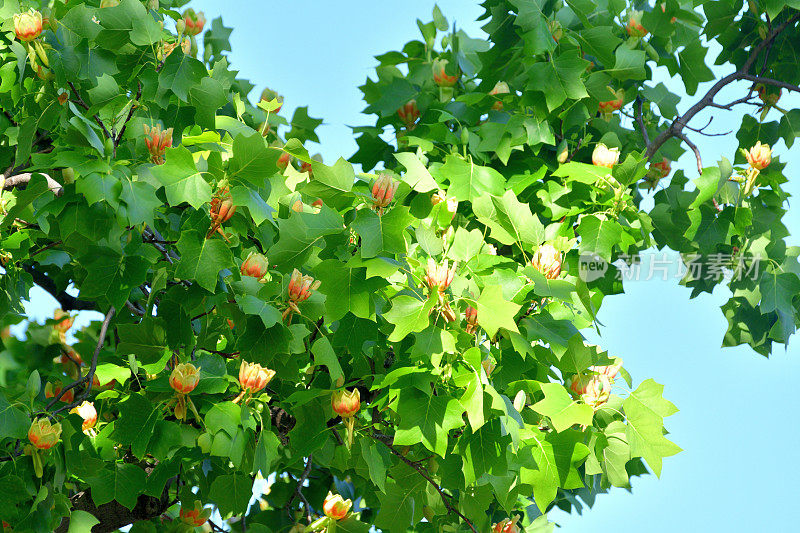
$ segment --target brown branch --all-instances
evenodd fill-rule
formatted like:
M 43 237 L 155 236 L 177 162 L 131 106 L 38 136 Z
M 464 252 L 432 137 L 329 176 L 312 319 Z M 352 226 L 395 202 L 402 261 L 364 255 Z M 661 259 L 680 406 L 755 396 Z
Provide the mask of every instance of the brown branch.
M 100 506 L 95 505 L 91 495 L 91 489 L 79 492 L 70 497 L 71 509 L 85 511 L 97 518 L 101 522 L 92 528 L 92 533 L 109 533 L 139 521 L 152 519 L 161 515 L 174 503 L 169 500 L 168 485 L 159 498 L 147 495 L 140 495 L 134 508 L 130 510 L 115 500 Z M 55 533 L 66 533 L 69 529 L 69 518 L 63 518 Z
M 800 86 L 795 85 L 785 82 L 766 77 L 747 74 L 741 78 L 752 82 L 758 84 L 770 85 L 786 89 L 789 91 L 798 92 L 800 93 Z
M 77 100 L 73 102 L 75 103 L 83 108 L 88 111 L 90 109 L 89 107 L 82 98 L 72 82 L 68 82 L 68 84 L 72 90 Z M 108 131 L 105 125 L 97 113 L 92 116 L 103 132 L 106 138 L 113 139 L 113 137 Z
M 639 127 L 643 137 L 645 145 L 648 149 L 651 143 L 649 137 L 643 117 L 643 113 L 642 108 L 643 106 L 641 98 L 637 96 L 634 105 L 634 109 L 635 119 Z
M 291 512 L 291 506 L 295 498 L 299 498 L 304 505 L 309 523 L 313 522 L 312 510 L 308 501 L 302 491 L 303 484 L 304 484 L 310 474 L 313 463 L 313 455 L 309 454 L 306 461 L 305 467 L 301 475 L 298 479 L 295 490 L 287 502 L 286 507 L 287 512 L 293 521 L 294 517 Z
M 57 196 L 61 196 L 63 193 L 63 189 L 62 185 L 48 175 L 40 172 L 36 172 L 32 173 L 23 173 L 6 177 L 5 181 L 3 185 L 3 190 L 10 190 L 17 187 L 26 187 L 34 174 L 39 174 L 46 179 L 49 189 Z
M 96 347 L 94 351 L 90 367 L 87 374 L 62 389 L 62 391 L 47 404 L 46 409 L 50 409 L 63 395 L 69 389 L 77 386 L 82 383 L 86 383 L 86 387 L 80 395 L 76 395 L 75 401 L 69 404 L 56 409 L 53 414 L 68 410 L 81 404 L 87 398 L 91 391 L 99 354 L 104 344 L 110 322 L 116 311 L 113 305 L 107 313 L 101 327 Z
M 373 439 L 384 444 L 389 450 L 393 454 L 398 457 L 405 463 L 416 471 L 437 490 L 444 504 L 447 511 L 456 515 L 464 521 L 474 533 L 478 533 L 476 529 L 469 519 L 460 512 L 452 503 L 453 497 L 445 492 L 441 486 L 431 478 L 427 471 L 419 464 L 406 458 L 403 454 L 396 450 L 392 444 L 393 439 L 389 436 L 376 433 L 368 433 Z
M 60 291 L 53 280 L 48 276 L 29 265 L 22 265 L 23 270 L 32 276 L 34 283 L 53 296 L 58 302 L 61 308 L 66 311 L 75 310 L 96 310 L 96 305 L 92 302 L 80 300 L 64 291 Z
M 749 71 L 755 61 L 764 49 L 769 47 L 778 35 L 791 25 L 800 20 L 800 13 L 797 13 L 775 28 L 756 46 L 752 49 L 748 58 L 742 66 L 734 72 L 722 78 L 715 83 L 702 98 L 685 113 L 674 120 L 667 129 L 662 132 L 652 143 L 646 152 L 647 159 L 652 158 L 665 142 L 673 137 L 681 138 L 680 135 L 689 122 L 699 113 L 708 107 L 721 107 L 714 102 L 714 97 L 726 86 L 735 81 L 747 79 L 752 76 Z M 682 140 L 686 141 L 685 135 Z M 747 98 L 749 101 L 750 94 Z
M 32 257 L 38 254 L 54 247 L 58 246 L 62 244 L 62 240 L 58 240 L 49 243 L 31 252 L 30 257 Z
M 674 136 L 680 139 L 687 144 L 694 153 L 697 163 L 697 168 L 700 175 L 703 171 L 703 166 L 702 161 L 701 154 L 698 147 L 683 133 L 678 133 Z

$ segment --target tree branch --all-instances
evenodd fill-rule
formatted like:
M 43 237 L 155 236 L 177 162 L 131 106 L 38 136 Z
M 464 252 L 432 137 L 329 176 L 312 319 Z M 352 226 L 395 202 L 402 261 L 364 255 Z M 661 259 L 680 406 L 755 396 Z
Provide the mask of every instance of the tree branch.
M 800 93 L 800 86 L 795 85 L 785 82 L 766 77 L 758 76 L 747 74 L 742 77 L 742 79 L 750 81 L 757 84 L 771 85 L 774 86 L 791 91 Z
M 79 492 L 70 498 L 72 510 L 79 510 L 87 512 L 96 518 L 101 522 L 92 528 L 92 533 L 108 533 L 142 520 L 148 520 L 164 513 L 172 503 L 169 499 L 167 486 L 159 499 L 148 495 L 140 495 L 134 508 L 130 510 L 115 500 L 98 507 L 94 503 L 91 496 L 91 489 Z M 64 518 L 55 533 L 66 533 L 69 529 L 69 518 Z
M 79 105 L 83 108 L 88 111 L 89 107 L 82 98 L 72 82 L 68 82 L 68 84 L 72 90 L 77 100 L 75 103 Z M 93 115 L 93 117 L 103 132 L 106 138 L 113 139 L 113 137 L 108 131 L 105 125 L 102 121 L 98 114 Z
M 678 133 L 674 136 L 680 139 L 687 144 L 694 153 L 697 163 L 697 168 L 700 175 L 703 171 L 703 166 L 702 161 L 701 154 L 698 147 L 683 133 Z
M 77 386 L 82 383 L 86 383 L 86 387 L 80 395 L 76 395 L 75 401 L 59 408 L 52 412 L 56 414 L 62 411 L 71 409 L 81 404 L 87 398 L 91 391 L 99 354 L 104 344 L 110 322 L 116 311 L 113 305 L 107 313 L 105 318 L 101 326 L 97 344 L 95 349 L 93 355 L 88 373 L 72 383 L 66 386 L 47 404 L 46 409 L 48 410 L 58 401 L 59 401 L 66 391 Z
M 53 280 L 48 276 L 29 265 L 22 265 L 23 270 L 32 276 L 34 283 L 52 295 L 58 302 L 63 310 L 67 311 L 74 310 L 95 310 L 97 306 L 92 302 L 80 300 L 64 291 L 60 291 Z
M 307 518 L 310 524 L 313 521 L 312 510 L 308 501 L 302 491 L 303 484 L 304 484 L 310 474 L 313 463 L 313 455 L 309 454 L 307 458 L 304 470 L 298 480 L 294 492 L 289 499 L 286 505 L 287 513 L 289 513 L 290 519 L 295 519 L 291 512 L 291 505 L 296 497 L 300 499 L 305 507 Z
M 652 158 L 665 142 L 673 137 L 682 138 L 686 143 L 686 137 L 678 137 L 690 121 L 699 113 L 708 107 L 720 107 L 714 103 L 714 97 L 725 87 L 734 81 L 743 80 L 753 77 L 749 72 L 753 64 L 764 49 L 771 45 L 775 38 L 789 26 L 800 20 L 800 13 L 797 13 L 775 28 L 756 46 L 752 49 L 748 58 L 742 66 L 734 72 L 722 78 L 714 84 L 702 98 L 685 113 L 674 120 L 669 127 L 660 134 L 647 149 L 646 154 L 648 159 Z
M 17 187 L 26 187 L 32 178 L 33 174 L 40 174 L 46 179 L 49 189 L 57 196 L 61 196 L 63 193 L 63 189 L 62 185 L 48 175 L 40 172 L 36 172 L 32 173 L 23 173 L 7 177 L 6 178 L 3 184 L 3 190 L 10 190 Z
M 409 460 L 401 453 L 395 449 L 391 442 L 393 440 L 390 436 L 374 433 L 368 433 L 373 439 L 384 444 L 389 449 L 391 453 L 398 457 L 405 463 L 416 471 L 437 490 L 448 512 L 456 515 L 464 521 L 474 533 L 478 533 L 476 529 L 469 519 L 460 512 L 452 503 L 453 497 L 445 492 L 443 488 L 436 482 L 432 479 L 425 469 L 419 463 Z
M 637 96 L 634 105 L 634 111 L 635 119 L 639 127 L 645 142 L 646 147 L 650 148 L 649 147 L 651 143 L 649 137 L 643 117 L 643 113 L 642 108 L 643 106 L 641 98 Z

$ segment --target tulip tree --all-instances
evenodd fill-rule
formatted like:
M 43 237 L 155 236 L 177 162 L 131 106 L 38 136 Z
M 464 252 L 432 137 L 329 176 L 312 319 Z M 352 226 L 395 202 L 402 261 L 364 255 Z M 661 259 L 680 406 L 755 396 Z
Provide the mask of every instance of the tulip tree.
M 800 133 L 800 109 L 787 109 L 780 95 L 800 91 L 795 49 L 800 38 L 798 1 L 484 0 L 486 39 L 476 39 L 452 27 L 437 8 L 431 22 L 419 22 L 420 38 L 378 57 L 377 73 L 361 87 L 373 125 L 354 128 L 359 150 L 348 159 L 324 162 L 307 151 L 322 121 L 300 106 L 289 120 L 274 90 L 252 98 L 254 86 L 229 66 L 229 28 L 190 10 L 183 0 L 4 0 L 0 54 L 0 184 L 0 319 L 5 327 L 0 364 L 0 519 L 12 531 L 135 531 L 361 532 L 552 531 L 548 510 L 591 506 L 598 493 L 630 486 L 632 477 L 661 472 L 664 459 L 681 451 L 668 437 L 663 420 L 677 411 L 657 381 L 625 372 L 623 357 L 585 342 L 581 331 L 602 326 L 596 318 L 605 297 L 623 292 L 619 273 L 639 252 L 656 247 L 680 252 L 691 297 L 727 284 L 725 347 L 747 343 L 762 356 L 791 337 L 800 321 L 800 249 L 785 244 L 787 198 L 781 155 Z M 702 119 L 732 110 L 745 112 L 725 159 L 703 160 L 695 139 L 711 132 Z M 22 303 L 36 286 L 51 294 L 62 310 L 42 324 L 28 319 Z M 653 72 L 659 65 L 682 84 L 683 102 Z M 698 167 L 671 172 L 671 163 L 688 150 Z M 270 489 L 251 505 L 251 488 L 260 477 Z M 71 324 L 77 312 L 98 318 L 80 330 Z M 706 63 L 711 46 L 718 52 L 719 78 Z

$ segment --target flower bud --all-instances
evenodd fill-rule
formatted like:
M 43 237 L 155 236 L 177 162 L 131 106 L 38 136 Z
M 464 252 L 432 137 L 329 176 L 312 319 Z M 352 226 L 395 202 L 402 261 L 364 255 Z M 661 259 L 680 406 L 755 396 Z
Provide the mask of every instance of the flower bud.
M 620 154 L 619 148 L 608 148 L 604 143 L 598 143 L 595 148 L 592 155 L 592 163 L 597 166 L 611 168 L 618 163 Z
M 280 105 L 274 110 L 271 112 L 276 114 L 280 112 L 284 101 L 284 97 L 279 94 L 275 91 L 269 88 L 265 88 L 262 92 L 261 97 L 261 102 L 268 102 L 273 100 L 277 100 Z
M 199 381 L 199 369 L 190 363 L 181 363 L 176 365 L 170 375 L 169 382 L 173 389 L 180 394 L 188 394 L 196 387 Z
M 641 23 L 642 17 L 642 12 L 637 10 L 632 10 L 629 15 L 628 20 L 626 27 L 627 32 L 631 36 L 640 38 L 645 37 L 649 33 L 648 30 L 643 27 Z
M 183 19 L 179 19 L 176 23 L 176 31 L 178 35 L 183 35 L 186 29 L 186 25 Z
M 173 127 L 163 131 L 160 124 L 150 128 L 146 123 L 143 127 L 145 135 L 145 143 L 153 163 L 157 165 L 164 164 L 164 156 L 167 148 L 172 147 L 173 139 Z
M 561 273 L 562 263 L 562 257 L 560 252 L 550 244 L 546 243 L 538 247 L 534 253 L 531 262 L 532 266 L 541 273 L 548 279 L 557 279 Z
M 248 390 L 252 394 L 260 391 L 265 388 L 275 375 L 275 371 L 264 367 L 259 364 L 242 361 L 239 372 L 239 380 L 242 390 Z
M 303 161 L 301 164 L 300 172 L 308 172 L 310 177 L 314 176 L 313 175 L 313 168 L 311 163 Z
M 497 96 L 505 94 L 510 94 L 510 89 L 507 83 L 503 81 L 498 81 L 494 87 L 488 94 L 492 96 Z M 502 111 L 504 107 L 504 103 L 498 99 L 493 104 L 492 108 L 497 111 Z
M 315 290 L 320 286 L 321 282 L 315 279 L 311 276 L 301 274 L 301 272 L 296 269 L 294 269 L 287 289 L 290 300 L 294 302 L 302 302 L 308 299 Z
M 669 159 L 663 158 L 661 162 L 650 163 L 650 170 L 660 179 L 666 178 L 670 174 L 671 170 L 671 165 Z
M 606 120 L 609 120 L 613 113 L 621 109 L 624 103 L 624 90 L 620 89 L 613 93 L 616 98 L 606 101 L 599 102 L 598 108 L 600 112 Z M 608 91 L 612 92 L 610 87 Z
M 591 406 L 594 410 L 598 409 L 608 401 L 610 397 L 611 387 L 611 381 L 607 375 L 603 374 L 595 375 L 576 375 L 569 379 L 567 386 L 570 390 L 577 395 L 587 404 Z
M 335 391 L 332 395 L 332 399 L 331 401 L 333 410 L 342 418 L 350 418 L 356 415 L 360 409 L 360 391 L 356 388 L 351 391 L 341 390 Z
M 324 501 L 323 508 L 325 515 L 334 520 L 342 520 L 347 516 L 351 508 L 352 504 L 351 499 L 344 500 L 340 494 L 333 495 L 330 491 Z
M 548 28 L 554 41 L 557 42 L 563 37 L 563 28 L 559 21 L 555 20 L 548 21 Z
M 521 530 L 517 524 L 518 519 L 519 521 L 519 515 L 512 518 L 514 519 L 507 518 L 498 523 L 493 524 L 492 528 L 491 533 L 521 533 Z
M 419 119 L 420 115 L 416 100 L 412 99 L 403 106 L 398 109 L 397 113 L 408 129 L 413 129 L 417 120 Z
M 32 445 L 39 449 L 46 450 L 54 446 L 59 441 L 62 429 L 60 423 L 51 424 L 50 419 L 46 417 L 37 419 L 33 421 L 28 432 L 28 438 Z
M 597 366 L 591 366 L 589 370 L 605 376 L 613 383 L 614 379 L 623 365 L 623 360 L 620 358 L 615 358 L 613 365 Z
M 481 365 L 487 377 L 489 377 L 493 372 L 496 366 L 495 361 L 490 357 L 488 356 L 481 361 Z
M 236 206 L 234 204 L 228 187 L 221 187 L 212 199 L 210 206 L 210 215 L 213 225 L 218 226 L 227 221 L 232 217 L 236 210 Z
M 442 293 L 449 287 L 452 282 L 458 262 L 454 262 L 451 267 L 446 259 L 441 265 L 436 263 L 433 258 L 429 258 L 426 268 L 425 275 L 425 281 L 431 291 L 435 290 Z
M 434 82 L 440 87 L 454 87 L 458 80 L 458 76 L 454 75 L 448 75 L 446 72 L 446 68 L 449 63 L 446 59 L 440 59 L 438 58 L 434 60 L 432 68 Z
M 100 8 L 115 7 L 119 6 L 120 2 L 120 0 L 101 0 L 100 4 Z
M 288 153 L 283 152 L 279 158 L 276 164 L 278 168 L 282 171 L 286 170 L 291 162 L 292 156 Z
M 566 163 L 569 158 L 569 148 L 565 140 L 560 145 L 558 151 L 556 159 L 561 164 Z
M 763 84 L 759 84 L 755 86 L 760 100 L 768 107 L 774 107 L 780 99 L 782 91 L 780 88 L 775 92 L 769 89 Z
M 386 174 L 381 174 L 378 179 L 374 182 L 372 189 L 372 194 L 374 206 L 376 208 L 384 208 L 390 204 L 399 186 L 399 182 L 395 180 Z
M 31 8 L 26 12 L 18 13 L 13 15 L 14 30 L 17 38 L 23 42 L 29 42 L 37 38 L 42 33 L 43 25 L 42 16 L 40 12 Z
M 60 393 L 62 389 L 62 385 L 60 381 L 53 382 L 55 383 L 47 382 L 45 385 L 45 398 L 52 398 L 56 397 Z M 59 400 L 65 403 L 71 403 L 74 399 L 74 389 L 68 389 Z
M 202 32 L 206 21 L 203 11 L 196 12 L 191 7 L 183 13 L 183 19 L 186 29 L 186 35 L 195 36 Z
M 57 323 L 53 326 L 56 330 L 60 332 L 65 333 L 71 328 L 74 323 L 74 318 L 69 313 L 64 311 L 61 309 L 56 309 L 54 312 L 54 319 Z
M 477 328 L 478 323 L 477 318 L 477 310 L 469 305 L 465 311 L 465 317 L 467 324 L 465 329 L 466 333 L 470 334 L 474 334 Z
M 267 273 L 269 266 L 267 257 L 259 253 L 250 253 L 240 267 L 240 271 L 243 276 L 247 276 L 254 277 L 260 280 L 262 280 Z
M 190 508 L 188 509 L 182 506 L 179 512 L 179 519 L 186 524 L 196 527 L 204 526 L 213 511 L 209 508 L 204 509 L 200 501 L 195 500 L 194 504 L 194 508 Z
M 83 419 L 82 430 L 86 432 L 94 427 L 97 421 L 97 412 L 92 402 L 84 401 L 80 405 L 70 410 L 70 413 L 76 413 Z
M 763 144 L 759 141 L 752 147 L 748 151 L 744 151 L 745 156 L 751 167 L 758 170 L 762 170 L 770 165 L 771 161 L 772 150 L 768 144 Z

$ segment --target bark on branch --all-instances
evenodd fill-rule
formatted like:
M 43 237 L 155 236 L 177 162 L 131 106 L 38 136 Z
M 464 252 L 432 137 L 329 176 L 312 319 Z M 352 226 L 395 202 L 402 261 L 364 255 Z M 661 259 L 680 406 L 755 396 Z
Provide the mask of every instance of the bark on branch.
M 79 510 L 87 512 L 96 518 L 101 522 L 92 528 L 92 533 L 109 533 L 136 522 L 157 517 L 166 512 L 171 503 L 169 499 L 167 487 L 159 498 L 146 495 L 140 495 L 134 508 L 131 511 L 115 500 L 100 506 L 95 505 L 91 496 L 91 489 L 79 492 L 70 498 L 72 510 Z M 69 518 L 64 518 L 55 533 L 66 533 L 69 529 Z
M 49 189 L 57 196 L 63 195 L 63 188 L 61 184 L 48 175 L 43 173 L 23 173 L 7 177 L 3 185 L 3 190 L 10 190 L 19 187 L 26 187 L 34 174 L 41 174 L 46 179 Z

